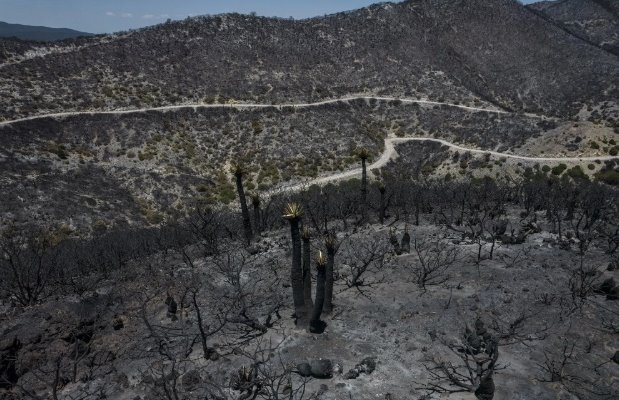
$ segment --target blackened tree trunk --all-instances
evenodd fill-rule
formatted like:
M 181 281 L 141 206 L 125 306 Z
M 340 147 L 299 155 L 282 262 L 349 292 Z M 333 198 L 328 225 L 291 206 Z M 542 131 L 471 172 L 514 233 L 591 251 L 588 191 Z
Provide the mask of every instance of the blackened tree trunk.
M 250 243 L 253 236 L 250 218 L 249 212 L 246 199 L 242 182 L 242 178 L 243 174 L 240 172 L 235 173 L 237 190 L 241 207 L 243 222 L 245 237 L 248 245 Z
M 416 202 L 415 209 L 415 220 L 414 224 L 417 226 L 419 226 L 419 225 L 420 207 L 419 200 Z
M 293 292 L 293 299 L 295 311 L 295 315 L 297 319 L 297 325 L 301 325 L 306 326 L 307 322 L 307 314 L 304 301 L 304 290 L 303 281 L 302 262 L 301 237 L 299 229 L 299 223 L 301 216 L 301 210 L 299 204 L 293 203 L 286 207 L 284 218 L 289 221 L 291 230 L 292 248 L 291 277 L 291 284 Z
M 253 195 L 252 196 L 253 214 L 254 220 L 254 231 L 257 236 L 259 236 L 262 230 L 261 223 L 260 197 L 256 194 L 255 194 Z
M 385 194 L 386 190 L 384 185 L 380 185 L 382 186 L 379 186 L 380 198 L 380 206 L 379 215 L 380 223 L 384 225 L 385 215 L 385 210 L 386 206 L 385 199 Z
M 367 222 L 367 161 L 370 156 L 370 152 L 365 148 L 361 147 L 356 150 L 356 154 L 361 161 L 362 165 L 361 193 L 361 211 L 362 217 L 361 222 L 363 223 Z
M 325 244 L 327 249 L 327 255 L 325 271 L 325 283 L 324 304 L 322 308 L 325 313 L 331 313 L 333 309 L 333 297 L 334 275 L 334 261 L 336 249 L 336 240 L 334 236 L 330 236 L 325 240 Z
M 410 253 L 411 245 L 410 247 L 411 238 L 409 234 L 407 229 L 406 228 L 402 238 L 400 247 L 400 251 L 403 253 Z
M 309 328 L 311 333 L 323 333 L 325 324 L 320 319 L 320 318 L 326 298 L 326 269 L 324 259 L 322 255 L 320 255 L 317 261 L 317 275 L 316 290 L 315 301 L 313 311 L 311 316 Z
M 311 236 L 309 230 L 304 229 L 302 237 L 303 243 L 303 280 L 304 298 L 305 306 L 308 312 L 312 310 L 313 306 L 312 296 L 311 265 L 311 242 L 310 244 Z
M 366 164 L 367 158 L 362 156 L 361 160 L 362 164 L 362 170 L 361 193 L 361 197 L 362 217 L 362 221 L 365 222 L 367 221 L 367 168 Z

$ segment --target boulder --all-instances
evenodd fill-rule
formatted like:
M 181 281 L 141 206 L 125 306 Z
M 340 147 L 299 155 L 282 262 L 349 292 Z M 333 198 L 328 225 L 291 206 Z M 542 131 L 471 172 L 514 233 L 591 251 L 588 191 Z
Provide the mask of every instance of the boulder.
M 358 368 L 361 373 L 370 374 L 374 372 L 376 368 L 376 361 L 374 357 L 367 357 L 362 360 L 359 364 L 357 364 L 356 368 Z
M 310 377 L 312 374 L 311 367 L 309 363 L 305 362 L 301 363 L 296 366 L 297 371 L 301 376 L 306 377 Z
M 311 376 L 318 379 L 327 379 L 332 378 L 333 374 L 333 364 L 331 360 L 327 359 L 322 359 L 318 360 L 311 360 L 309 364 L 311 368 Z
M 611 293 L 616 286 L 617 286 L 615 281 L 612 277 L 605 280 L 601 283 L 597 289 L 600 293 L 607 294 Z
M 362 374 L 366 374 L 368 375 L 374 372 L 376 368 L 376 357 L 366 357 L 359 363 L 355 367 L 350 370 L 344 375 L 344 379 L 355 379 Z
M 198 386 L 201 382 L 201 377 L 198 371 L 196 370 L 191 370 L 187 372 L 181 377 L 181 381 L 184 386 L 189 387 L 194 387 Z

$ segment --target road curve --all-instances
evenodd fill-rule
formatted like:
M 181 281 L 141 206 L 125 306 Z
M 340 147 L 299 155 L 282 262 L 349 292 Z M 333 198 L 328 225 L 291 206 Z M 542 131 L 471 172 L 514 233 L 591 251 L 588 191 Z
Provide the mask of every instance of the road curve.
M 416 141 L 421 142 L 427 141 L 439 143 L 455 150 L 480 154 L 489 154 L 498 157 L 502 157 L 527 161 L 548 162 L 577 162 L 596 161 L 619 160 L 619 156 L 568 157 L 532 157 L 466 147 L 452 143 L 442 139 L 427 137 L 404 137 L 400 138 L 389 138 L 385 139 L 385 148 L 378 160 L 367 167 L 369 171 L 384 167 L 397 153 L 395 146 L 399 144 Z M 270 196 L 286 192 L 294 192 L 302 190 L 313 185 L 324 185 L 328 183 L 340 180 L 349 179 L 361 176 L 362 171 L 361 168 L 354 169 L 326 176 L 304 181 L 296 184 L 279 187 L 268 192 L 266 196 Z
M 347 103 L 356 100 L 398 101 L 404 104 L 438 105 L 461 109 L 469 111 L 482 112 L 497 114 L 522 115 L 533 118 L 541 118 L 554 119 L 536 114 L 520 114 L 494 108 L 481 108 L 468 106 L 457 104 L 433 101 L 390 97 L 370 96 L 349 96 L 340 98 L 320 101 L 312 103 L 294 103 L 274 105 L 254 103 L 220 104 L 189 104 L 173 105 L 157 107 L 132 109 L 103 111 L 78 111 L 44 114 L 4 121 L 0 121 L 0 126 L 5 126 L 27 121 L 49 118 L 60 118 L 83 115 L 118 115 L 129 114 L 153 111 L 171 111 L 183 109 L 222 109 L 231 108 L 241 110 L 247 109 L 276 108 L 280 109 L 289 107 L 296 108 L 309 108 L 341 102 Z

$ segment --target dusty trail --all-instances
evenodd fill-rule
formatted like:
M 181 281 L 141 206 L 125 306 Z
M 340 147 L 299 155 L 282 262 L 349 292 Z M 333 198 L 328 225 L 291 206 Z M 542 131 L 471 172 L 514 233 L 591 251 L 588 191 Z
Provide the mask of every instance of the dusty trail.
M 118 115 L 139 113 L 153 111 L 160 111 L 164 112 L 185 109 L 222 109 L 231 108 L 241 110 L 248 109 L 275 108 L 279 109 L 287 107 L 300 108 L 309 108 L 341 102 L 348 103 L 355 100 L 396 101 L 406 104 L 439 105 L 462 109 L 469 111 L 511 115 L 522 115 L 533 118 L 539 118 L 554 119 L 549 117 L 533 114 L 524 114 L 514 113 L 494 108 L 481 108 L 449 103 L 424 100 L 374 96 L 353 96 L 308 103 L 294 103 L 274 105 L 254 103 L 222 104 L 186 104 L 122 110 L 98 111 L 78 111 L 44 114 L 0 122 L 0 126 L 5 126 L 27 121 L 49 118 L 60 118 L 83 115 Z
M 455 144 L 442 139 L 427 137 L 404 137 L 402 138 L 389 138 L 385 139 L 385 148 L 379 159 L 367 167 L 369 171 L 382 168 L 397 155 L 395 145 L 403 143 L 417 141 L 421 142 L 426 141 L 436 142 L 456 150 L 479 154 L 489 154 L 495 156 L 527 161 L 550 162 L 564 161 L 569 162 L 603 161 L 610 160 L 619 159 L 619 156 L 566 157 L 538 157 L 524 156 L 501 152 L 470 148 Z M 361 168 L 358 168 L 302 182 L 295 184 L 281 187 L 270 191 L 267 195 L 273 195 L 285 192 L 296 192 L 313 185 L 324 185 L 328 183 L 351 178 L 360 177 L 362 172 Z
M 7 126 L 21 122 L 50 118 L 61 118 L 82 115 L 119 115 L 155 111 L 163 112 L 184 109 L 220 109 L 231 108 L 241 110 L 269 108 L 273 107 L 280 109 L 287 107 L 300 108 L 308 108 L 343 102 L 348 103 L 355 100 L 398 101 L 405 104 L 440 105 L 476 112 L 482 112 L 511 115 L 522 115 L 533 118 L 555 119 L 549 117 L 533 114 L 520 114 L 494 108 L 481 108 L 449 103 L 423 100 L 375 96 L 349 96 L 341 98 L 327 100 L 311 103 L 296 103 L 274 105 L 253 103 L 223 104 L 187 104 L 135 109 L 106 111 L 80 111 L 56 113 L 34 116 L 0 122 L 0 127 Z M 429 137 L 406 137 L 400 138 L 390 137 L 385 140 L 385 149 L 380 158 L 368 166 L 368 170 L 378 169 L 386 165 L 397 153 L 395 145 L 413 141 L 429 141 L 436 142 L 456 150 L 474 153 L 489 154 L 495 156 L 530 161 L 537 161 L 541 162 L 548 161 L 601 161 L 619 159 L 619 156 L 571 157 L 533 157 L 465 147 L 440 139 Z M 267 195 L 271 195 L 288 191 L 297 191 L 312 185 L 321 185 L 340 180 L 361 176 L 361 167 L 351 170 L 338 173 L 271 190 Z

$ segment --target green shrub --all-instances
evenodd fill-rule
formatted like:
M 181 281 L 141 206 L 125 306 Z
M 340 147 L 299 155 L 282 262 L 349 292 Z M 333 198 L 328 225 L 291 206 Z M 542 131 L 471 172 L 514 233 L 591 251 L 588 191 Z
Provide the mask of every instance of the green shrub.
M 580 179 L 587 180 L 589 179 L 581 167 L 581 166 L 577 165 L 567 171 L 567 175 L 576 180 Z
M 156 225 L 162 223 L 164 218 L 162 214 L 155 210 L 150 209 L 146 211 L 145 217 L 148 222 L 152 225 Z
M 588 168 L 589 170 L 593 170 L 595 169 L 595 165 L 593 164 L 588 164 Z
M 543 165 L 542 167 L 542 171 L 545 173 L 547 173 L 552 169 L 547 165 Z
M 562 163 L 558 165 L 551 169 L 552 174 L 558 176 L 562 174 L 567 168 L 568 167 L 564 164 Z
M 590 143 L 590 147 L 593 149 L 599 149 L 600 147 L 597 142 L 593 141 Z
M 617 156 L 619 153 L 619 147 L 615 146 L 616 147 L 612 147 L 609 151 L 609 154 L 612 156 Z
M 611 170 L 607 170 L 603 171 L 599 171 L 599 172 L 595 174 L 595 178 L 599 181 L 605 183 L 609 185 L 618 186 L 619 184 L 619 171 Z

